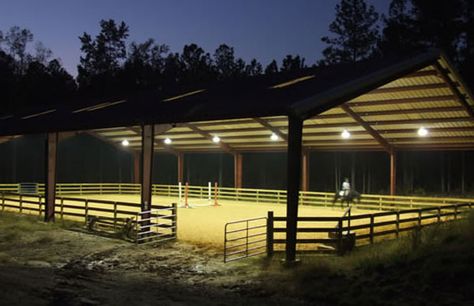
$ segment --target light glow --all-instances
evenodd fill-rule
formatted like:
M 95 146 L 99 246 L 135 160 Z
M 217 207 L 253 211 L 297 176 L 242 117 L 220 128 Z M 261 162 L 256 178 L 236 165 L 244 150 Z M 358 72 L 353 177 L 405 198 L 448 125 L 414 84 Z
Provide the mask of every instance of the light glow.
M 343 139 L 347 139 L 351 137 L 351 136 L 350 132 L 345 129 L 344 129 L 342 133 L 341 132 L 341 136 Z
M 172 143 L 172 140 L 169 138 L 165 138 L 164 141 L 164 143 L 168 145 Z
M 129 146 L 129 141 L 126 139 L 125 139 L 120 143 L 124 146 Z
M 217 135 L 213 137 L 212 140 L 214 143 L 219 143 L 220 141 L 220 137 L 218 137 Z
M 422 127 L 421 126 L 418 130 L 418 132 L 417 132 L 420 137 L 424 137 L 428 135 L 428 130 L 426 128 Z
M 271 140 L 274 141 L 278 141 L 279 139 L 278 135 L 274 133 L 272 133 L 270 137 Z

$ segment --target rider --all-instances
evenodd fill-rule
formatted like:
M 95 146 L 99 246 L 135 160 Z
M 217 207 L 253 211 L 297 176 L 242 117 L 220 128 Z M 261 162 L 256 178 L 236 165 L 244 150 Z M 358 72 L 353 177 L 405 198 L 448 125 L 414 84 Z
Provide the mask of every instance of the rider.
M 343 184 L 342 182 L 342 186 L 341 195 L 347 197 L 349 194 L 351 187 L 349 181 L 349 179 L 347 178 L 345 178 Z

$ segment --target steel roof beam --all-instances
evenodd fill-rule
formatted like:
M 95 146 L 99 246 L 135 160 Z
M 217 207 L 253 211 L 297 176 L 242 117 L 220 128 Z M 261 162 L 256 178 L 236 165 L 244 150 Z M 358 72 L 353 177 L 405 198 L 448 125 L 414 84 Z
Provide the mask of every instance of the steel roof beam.
M 284 133 L 278 128 L 271 125 L 267 120 L 260 118 L 253 118 L 253 120 L 272 132 L 282 139 L 287 143 L 288 143 L 288 136 Z
M 340 107 L 357 122 L 379 143 L 388 153 L 392 153 L 393 149 L 391 145 L 375 130 L 346 104 L 342 104 Z
M 474 120 L 474 111 L 472 107 L 468 102 L 465 95 L 464 95 L 460 92 L 458 87 L 458 83 L 452 81 L 445 71 L 438 62 L 435 62 L 435 67 L 438 72 L 447 85 L 453 93 L 455 95 L 456 99 L 462 106 L 470 117 Z

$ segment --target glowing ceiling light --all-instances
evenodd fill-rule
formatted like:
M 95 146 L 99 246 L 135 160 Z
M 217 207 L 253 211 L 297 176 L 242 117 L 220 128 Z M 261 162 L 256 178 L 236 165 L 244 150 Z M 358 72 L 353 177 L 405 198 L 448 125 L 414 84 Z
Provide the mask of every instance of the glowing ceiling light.
M 341 136 L 343 139 L 347 139 L 351 137 L 351 136 L 350 132 L 345 129 L 344 129 L 342 133 L 341 132 Z
M 274 141 L 278 141 L 279 139 L 278 135 L 274 133 L 272 133 L 270 137 L 271 140 Z
M 126 139 L 125 139 L 120 143 L 124 146 L 129 146 L 129 141 Z
M 422 127 L 421 126 L 418 130 L 418 132 L 417 132 L 420 137 L 424 137 L 428 135 L 428 130 L 426 128 Z
M 164 141 L 164 143 L 168 145 L 172 143 L 172 140 L 169 138 L 165 138 Z
M 219 143 L 221 139 L 216 134 L 212 139 L 213 142 L 215 143 Z

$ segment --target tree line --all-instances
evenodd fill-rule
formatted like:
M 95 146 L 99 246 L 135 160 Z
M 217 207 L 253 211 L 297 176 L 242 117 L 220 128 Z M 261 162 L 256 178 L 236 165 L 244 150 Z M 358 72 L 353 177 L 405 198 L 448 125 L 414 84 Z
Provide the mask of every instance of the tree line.
M 129 42 L 129 28 L 127 24 L 113 20 L 101 20 L 99 32 L 95 37 L 87 32 L 80 36 L 81 54 L 77 77 L 73 78 L 63 67 L 60 60 L 53 57 L 53 53 L 40 42 L 35 41 L 31 31 L 14 26 L 4 32 L 0 31 L 0 90 L 2 98 L 2 113 L 26 106 L 53 104 L 66 101 L 74 97 L 103 97 L 149 89 L 174 90 L 178 88 L 198 86 L 202 83 L 301 70 L 308 66 L 304 58 L 298 55 L 287 55 L 279 64 L 275 59 L 265 67 L 254 58 L 248 62 L 236 56 L 233 46 L 222 44 L 211 54 L 195 43 L 185 45 L 181 52 L 171 52 L 170 47 L 151 38 L 143 42 Z M 312 66 L 320 66 L 356 62 L 384 56 L 402 56 L 434 47 L 442 49 L 454 62 L 470 85 L 474 85 L 474 3 L 468 0 L 435 1 L 427 0 L 392 0 L 387 15 L 380 14 L 364 0 L 341 0 L 335 7 L 335 19 L 329 25 L 330 35 L 320 38 L 326 46 L 322 53 L 322 58 Z

